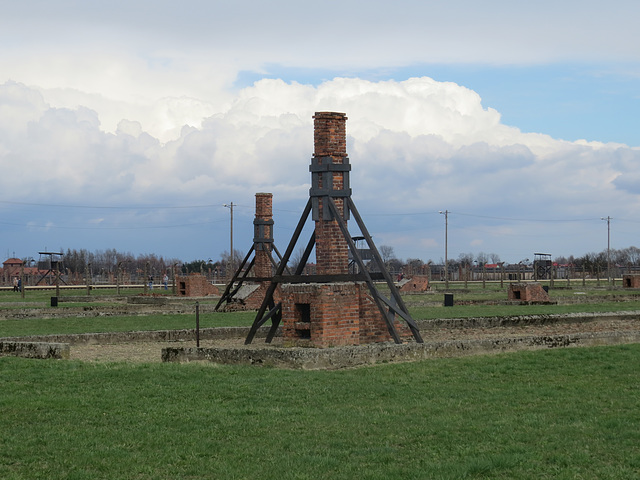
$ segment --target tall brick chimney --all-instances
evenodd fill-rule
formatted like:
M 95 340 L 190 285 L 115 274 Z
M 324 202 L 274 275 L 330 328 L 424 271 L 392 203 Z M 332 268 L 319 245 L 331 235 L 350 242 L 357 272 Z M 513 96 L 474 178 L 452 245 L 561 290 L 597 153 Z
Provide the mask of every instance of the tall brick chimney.
M 312 176 L 312 185 L 310 190 L 315 224 L 317 274 L 348 274 L 348 245 L 336 221 L 329 210 L 328 205 L 324 205 L 325 196 L 331 196 L 346 223 L 349 217 L 348 209 L 344 201 L 344 197 L 350 196 L 349 179 L 350 166 L 346 151 L 346 115 L 342 113 L 330 112 L 317 112 L 314 117 L 314 152 L 310 169 Z
M 266 278 L 272 276 L 272 264 L 269 257 L 273 244 L 273 228 L 272 199 L 273 195 L 270 193 L 256 193 L 256 206 L 254 224 L 255 262 L 253 267 L 255 276 Z
M 349 218 L 349 211 L 351 191 L 349 182 L 350 166 L 346 151 L 346 114 L 333 112 L 317 112 L 314 117 L 314 152 L 309 169 L 312 175 L 310 194 L 312 217 L 315 223 L 315 242 L 317 279 L 294 275 L 291 283 L 284 281 L 280 286 L 280 298 L 282 329 L 285 344 L 309 344 L 319 347 L 362 344 L 388 341 L 392 339 L 391 330 L 395 333 L 399 326 L 392 328 L 378 297 L 371 297 L 375 288 L 370 280 L 363 281 L 349 275 L 349 232 L 340 230 L 336 215 L 340 215 L 345 224 Z M 277 311 L 274 300 L 267 294 L 245 343 L 250 343 L 258 327 Z M 268 299 L 272 302 L 271 312 L 264 318 Z M 403 338 L 412 334 L 407 328 L 399 332 Z M 276 294 L 273 279 L 268 288 Z M 305 208 L 305 216 L 301 220 L 306 220 L 309 210 Z M 330 207 L 331 201 L 336 205 L 335 211 Z M 299 230 L 292 239 L 294 246 Z M 390 321 L 400 323 L 397 318 Z

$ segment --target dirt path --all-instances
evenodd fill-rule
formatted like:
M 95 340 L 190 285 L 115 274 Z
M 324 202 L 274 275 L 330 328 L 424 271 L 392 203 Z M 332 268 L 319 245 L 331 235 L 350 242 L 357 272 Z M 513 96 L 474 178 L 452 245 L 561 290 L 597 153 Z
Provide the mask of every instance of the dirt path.
M 420 330 L 425 343 L 450 340 L 464 340 L 488 338 L 536 336 L 542 336 L 594 332 L 612 332 L 635 331 L 640 330 L 640 320 L 630 320 L 627 319 L 573 323 L 559 323 L 550 325 L 483 328 L 450 328 L 428 329 Z M 70 359 L 92 362 L 161 362 L 161 349 L 168 347 L 196 347 L 196 341 L 186 341 L 182 342 L 146 342 L 111 344 L 70 346 Z M 200 342 L 200 346 L 205 348 L 220 347 L 238 347 L 243 348 L 262 347 L 266 345 L 262 339 L 256 339 L 251 346 L 245 347 L 243 338 L 231 340 L 208 340 Z M 271 346 L 277 346 L 281 345 L 281 339 L 274 339 Z

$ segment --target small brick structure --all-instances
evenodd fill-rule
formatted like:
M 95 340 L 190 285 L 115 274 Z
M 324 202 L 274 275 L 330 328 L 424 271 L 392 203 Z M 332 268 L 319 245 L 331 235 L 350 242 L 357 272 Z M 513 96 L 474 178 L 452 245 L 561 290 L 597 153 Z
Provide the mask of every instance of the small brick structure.
M 205 276 L 200 274 L 193 274 L 186 276 L 177 276 L 176 280 L 178 289 L 178 296 L 191 297 L 203 297 L 211 295 L 219 295 L 219 291 L 217 287 L 209 282 Z
M 541 284 L 536 282 L 528 283 L 521 282 L 523 283 L 511 283 L 508 288 L 508 299 L 516 301 L 538 303 L 548 303 L 550 300 L 548 293 L 544 290 Z
M 399 286 L 399 291 L 403 293 L 422 292 L 426 292 L 430 289 L 428 276 L 424 275 L 415 275 L 410 278 L 403 280 Z
M 343 282 L 337 281 L 332 283 L 282 284 L 282 320 L 284 342 L 297 345 L 303 344 L 319 347 L 358 345 L 392 340 L 387 325 L 364 282 Z M 310 193 L 315 231 L 316 273 L 323 276 L 344 275 L 349 274 L 349 245 L 327 202 L 330 196 L 333 200 L 344 223 L 350 218 L 345 197 L 350 197 L 349 178 L 350 166 L 346 151 L 346 114 L 333 112 L 316 112 L 314 119 L 314 152 L 310 168 L 312 179 Z M 411 329 L 396 319 L 395 324 L 399 337 L 404 338 L 412 337 Z
M 629 288 L 636 289 L 640 288 L 640 275 L 636 274 L 626 274 L 624 275 L 623 276 L 622 283 L 624 288 Z

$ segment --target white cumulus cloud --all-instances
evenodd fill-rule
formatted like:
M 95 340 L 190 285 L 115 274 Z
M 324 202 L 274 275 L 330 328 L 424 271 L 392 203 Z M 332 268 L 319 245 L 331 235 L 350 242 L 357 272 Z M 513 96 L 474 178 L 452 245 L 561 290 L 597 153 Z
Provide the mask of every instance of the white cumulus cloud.
M 0 86 L 0 161 L 4 174 L 0 179 L 3 201 L 28 201 L 85 205 L 204 204 L 242 196 L 250 206 L 253 193 L 260 191 L 274 192 L 274 204 L 304 204 L 309 186 L 308 162 L 313 152 L 312 115 L 317 111 L 340 111 L 347 114 L 348 151 L 353 169 L 351 185 L 361 211 L 392 215 L 375 222 L 375 234 L 391 243 L 394 237 L 410 257 L 420 257 L 420 247 L 434 250 L 425 256 L 437 258 L 441 218 L 436 212 L 445 208 L 470 215 L 469 220 L 482 224 L 482 218 L 559 218 L 594 217 L 623 208 L 620 214 L 629 217 L 640 214 L 636 173 L 640 151 L 623 145 L 559 141 L 545 135 L 526 133 L 502 123 L 498 111 L 483 107 L 480 95 L 464 87 L 424 77 L 400 81 L 371 82 L 359 79 L 335 78 L 316 87 L 277 80 L 262 80 L 236 93 L 224 108 L 213 109 L 210 102 L 183 98 L 164 98 L 147 111 L 158 112 L 155 123 L 131 116 L 135 109 L 108 111 L 110 127 L 103 126 L 102 112 L 82 105 L 49 105 L 39 89 L 10 81 Z M 514 226 L 494 223 L 491 229 L 474 229 L 466 240 L 460 231 L 458 250 L 465 251 L 481 244 L 488 251 L 497 231 L 514 232 Z M 425 217 L 401 217 L 420 213 L 432 215 Z M 138 223 L 150 217 L 134 217 Z

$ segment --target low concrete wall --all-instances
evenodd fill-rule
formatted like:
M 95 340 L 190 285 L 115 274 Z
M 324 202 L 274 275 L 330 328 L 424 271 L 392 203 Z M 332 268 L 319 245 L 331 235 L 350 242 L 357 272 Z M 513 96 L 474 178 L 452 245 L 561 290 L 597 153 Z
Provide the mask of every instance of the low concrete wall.
M 44 342 L 51 343 L 59 342 L 74 345 L 103 344 L 146 342 L 170 342 L 192 340 L 196 339 L 196 329 L 183 329 L 180 330 L 140 331 L 126 332 L 113 332 L 57 335 L 37 335 L 21 337 L 10 337 L 0 338 L 0 341 L 13 342 Z M 200 340 L 233 339 L 247 337 L 250 327 L 216 327 L 200 329 Z M 258 329 L 255 338 L 265 338 L 271 326 Z M 276 336 L 282 336 L 281 328 L 277 329 Z
M 26 342 L 0 341 L 0 356 L 13 356 L 29 358 L 48 359 L 68 359 L 70 355 L 70 348 L 69 344 L 58 343 Z
M 44 319 L 74 317 L 83 318 L 88 318 L 102 316 L 133 315 L 168 314 L 184 314 L 195 313 L 195 302 L 191 299 L 191 303 L 167 301 L 164 305 L 154 304 L 132 304 L 110 305 L 91 305 L 79 307 L 64 307 L 64 306 L 40 308 L 9 309 L 0 311 L 0 319 L 14 319 L 35 318 Z M 214 312 L 215 305 L 204 304 L 200 306 L 200 314 Z
M 634 332 L 592 333 L 566 335 L 543 336 L 439 342 L 419 344 L 377 344 L 358 346 L 339 347 L 327 349 L 297 348 L 162 348 L 162 362 L 177 362 L 208 361 L 217 363 L 255 365 L 307 370 L 348 368 L 379 363 L 402 362 L 422 360 L 426 359 L 497 353 L 510 351 L 583 346 L 610 345 L 633 343 L 640 343 L 640 331 Z
M 618 320 L 640 320 L 640 311 L 607 312 L 560 314 L 536 315 L 507 316 L 501 317 L 481 317 L 423 320 L 419 320 L 416 322 L 421 332 L 426 331 L 428 336 L 429 328 L 487 328 L 511 326 L 544 325 L 548 325 L 562 323 L 580 323 L 597 321 Z

